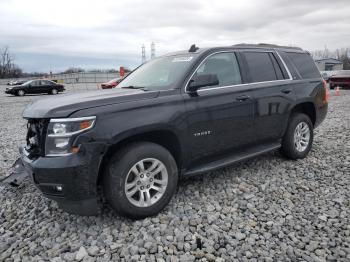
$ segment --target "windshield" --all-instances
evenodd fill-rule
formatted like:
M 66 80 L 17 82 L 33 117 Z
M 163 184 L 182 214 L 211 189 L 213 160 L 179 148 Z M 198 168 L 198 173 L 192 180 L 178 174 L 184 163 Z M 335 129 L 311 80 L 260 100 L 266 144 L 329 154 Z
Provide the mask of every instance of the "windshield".
M 27 85 L 33 82 L 33 80 L 30 80 L 25 82 L 21 85 Z
M 191 54 L 187 55 L 180 55 L 164 57 L 157 58 L 141 66 L 129 75 L 119 84 L 121 88 L 144 88 L 152 90 L 160 90 L 169 89 L 173 88 L 174 84 L 184 75 L 186 71 L 193 62 L 196 54 Z

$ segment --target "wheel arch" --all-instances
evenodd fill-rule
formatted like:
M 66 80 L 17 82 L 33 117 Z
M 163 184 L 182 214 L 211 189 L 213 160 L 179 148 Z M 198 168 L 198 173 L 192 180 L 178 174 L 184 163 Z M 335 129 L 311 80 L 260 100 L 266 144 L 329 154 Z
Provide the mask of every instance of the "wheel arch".
M 162 146 L 168 150 L 171 153 L 175 160 L 179 170 L 181 169 L 182 159 L 182 151 L 180 141 L 177 134 L 171 130 L 167 129 L 158 129 L 142 132 L 130 134 L 129 136 L 123 136 L 119 139 L 110 144 L 103 156 L 100 166 L 97 181 L 98 185 L 102 180 L 104 171 L 107 166 L 108 162 L 112 155 L 124 147 L 130 144 L 138 142 L 151 142 Z
M 294 113 L 303 113 L 309 116 L 310 120 L 311 120 L 313 125 L 315 126 L 316 120 L 316 108 L 313 102 L 303 102 L 295 105 L 291 110 L 290 115 L 291 115 Z

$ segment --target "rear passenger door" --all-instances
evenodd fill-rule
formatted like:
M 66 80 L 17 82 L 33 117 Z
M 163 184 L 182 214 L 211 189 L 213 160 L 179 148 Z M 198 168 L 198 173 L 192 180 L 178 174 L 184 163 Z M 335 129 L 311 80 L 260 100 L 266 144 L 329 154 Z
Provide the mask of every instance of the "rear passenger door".
M 286 126 L 288 122 L 288 112 L 295 98 L 295 94 L 293 88 L 290 74 L 284 66 L 284 64 L 278 54 L 273 51 L 252 51 L 243 51 L 242 56 L 245 61 L 248 77 L 248 81 L 254 91 L 255 104 L 254 117 L 255 138 L 258 143 L 265 143 L 273 142 L 282 137 Z

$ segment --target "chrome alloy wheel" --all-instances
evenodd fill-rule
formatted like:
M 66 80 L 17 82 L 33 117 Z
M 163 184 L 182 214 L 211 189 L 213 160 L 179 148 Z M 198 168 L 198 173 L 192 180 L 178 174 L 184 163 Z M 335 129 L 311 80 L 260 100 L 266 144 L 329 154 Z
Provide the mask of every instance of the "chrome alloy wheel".
M 134 205 L 138 207 L 149 207 L 156 203 L 163 195 L 166 189 L 168 182 L 168 173 L 166 168 L 164 164 L 160 161 L 156 159 L 152 158 L 148 158 L 140 161 L 135 164 L 130 170 L 126 178 L 125 185 L 125 193 L 128 200 Z
M 306 122 L 300 122 L 296 127 L 294 133 L 294 144 L 297 151 L 301 152 L 305 151 L 309 144 L 310 140 L 310 129 Z

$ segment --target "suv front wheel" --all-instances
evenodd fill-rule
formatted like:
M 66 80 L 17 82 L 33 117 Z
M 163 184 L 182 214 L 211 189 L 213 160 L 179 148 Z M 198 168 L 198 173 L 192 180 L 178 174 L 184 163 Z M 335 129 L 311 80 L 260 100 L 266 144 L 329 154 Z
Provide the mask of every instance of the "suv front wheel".
M 310 119 L 306 114 L 300 113 L 293 113 L 290 118 L 289 124 L 285 134 L 282 140 L 282 145 L 281 150 L 282 154 L 289 158 L 294 160 L 299 159 L 305 158 L 309 152 L 311 148 L 313 140 L 313 125 Z
M 170 201 L 176 189 L 178 178 L 178 171 L 175 160 L 168 150 L 157 144 L 146 142 L 132 144 L 117 152 L 110 160 L 105 172 L 103 180 L 103 187 L 105 196 L 110 205 L 121 215 L 131 218 L 138 219 L 154 215 L 160 212 Z

